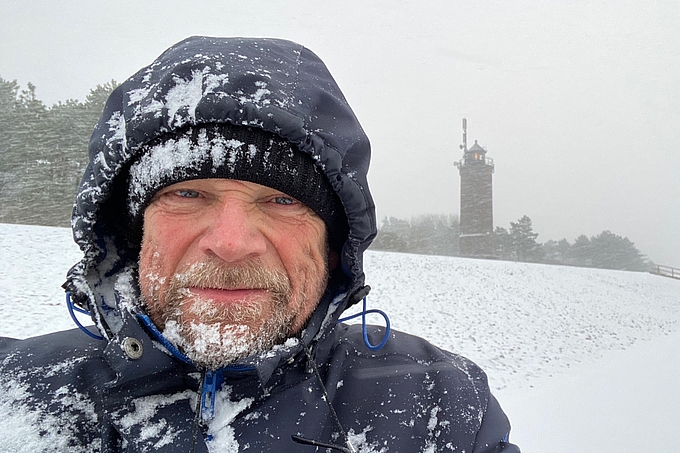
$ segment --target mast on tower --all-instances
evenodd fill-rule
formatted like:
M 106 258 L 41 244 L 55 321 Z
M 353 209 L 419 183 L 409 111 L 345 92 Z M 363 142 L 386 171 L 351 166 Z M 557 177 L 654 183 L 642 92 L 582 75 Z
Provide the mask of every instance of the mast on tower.
M 463 143 L 464 144 L 460 145 L 460 149 L 462 149 L 464 153 L 467 153 L 467 122 L 466 118 L 462 118 L 463 138 Z

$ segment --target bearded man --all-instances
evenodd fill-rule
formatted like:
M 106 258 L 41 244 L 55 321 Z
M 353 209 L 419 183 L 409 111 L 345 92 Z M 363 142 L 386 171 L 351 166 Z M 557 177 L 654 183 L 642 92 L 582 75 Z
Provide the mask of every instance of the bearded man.
M 343 324 L 340 313 L 367 297 L 362 257 L 375 235 L 375 210 L 366 179 L 370 157 L 369 141 L 324 63 L 308 49 L 284 40 L 193 37 L 176 44 L 117 88 L 110 97 L 90 142 L 90 159 L 74 207 L 72 231 L 85 256 L 67 275 L 70 308 L 90 312 L 98 332 L 67 331 L 20 341 L 2 340 L 0 443 L 9 451 L 129 452 L 312 451 L 320 448 L 348 452 L 518 452 L 508 441 L 509 423 L 490 391 L 484 373 L 471 362 L 410 335 L 375 326 Z

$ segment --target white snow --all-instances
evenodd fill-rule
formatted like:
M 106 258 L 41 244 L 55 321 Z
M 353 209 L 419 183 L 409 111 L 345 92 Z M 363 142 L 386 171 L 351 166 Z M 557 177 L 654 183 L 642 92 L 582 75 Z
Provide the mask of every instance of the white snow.
M 240 446 L 235 437 L 235 433 L 231 424 L 241 412 L 247 409 L 255 401 L 251 398 L 245 398 L 235 401 L 231 401 L 231 395 L 232 389 L 228 386 L 224 386 L 220 392 L 216 394 L 215 411 L 215 418 L 211 421 L 208 430 L 208 434 L 213 437 L 207 444 L 209 452 L 236 453 L 240 451 L 240 447 L 246 450 L 246 446 Z
M 226 140 L 222 137 L 215 137 L 210 140 L 205 129 L 201 129 L 198 135 L 198 143 L 196 144 L 186 136 L 176 140 L 172 139 L 154 146 L 149 152 L 145 154 L 131 167 L 130 172 L 131 181 L 129 187 L 129 195 L 135 201 L 130 201 L 130 210 L 135 216 L 141 207 L 140 202 L 135 197 L 143 199 L 150 187 L 157 187 L 160 180 L 175 174 L 181 169 L 190 169 L 195 170 L 201 168 L 202 163 L 206 156 L 210 156 L 213 162 L 212 171 L 215 172 L 219 166 L 223 165 L 228 156 L 230 165 L 234 165 L 237 151 L 244 143 L 234 139 Z M 254 145 L 249 145 L 248 149 L 251 157 L 258 151 Z
M 191 80 L 185 80 L 175 76 L 173 79 L 176 85 L 167 92 L 166 99 L 166 106 L 168 110 L 168 116 L 172 125 L 178 128 L 185 124 L 188 120 L 184 114 L 176 115 L 180 109 L 186 109 L 189 119 L 195 119 L 195 114 L 196 108 L 203 95 L 203 71 L 193 70 Z
M 107 123 L 109 125 L 110 131 L 114 132 L 107 141 L 107 146 L 112 147 L 116 144 L 120 143 L 123 147 L 127 144 L 126 137 L 126 121 L 121 112 L 115 111 Z M 102 163 L 106 162 L 105 156 L 100 153 L 99 158 Z
M 74 426 L 68 418 L 56 416 L 47 410 L 47 404 L 41 402 L 31 403 L 28 395 L 27 386 L 22 380 L 23 376 L 14 376 L 0 375 L 0 417 L 2 424 L 0 431 L 0 446 L 2 452 L 60 452 L 67 451 L 75 453 L 84 452 L 82 448 L 69 448 L 69 441 L 74 435 Z M 69 386 L 58 388 L 54 393 L 52 403 L 60 404 L 65 408 L 81 412 L 88 417 L 88 422 L 96 424 L 97 418 L 92 402 Z M 90 445 L 95 450 L 100 450 L 99 445 Z
M 526 452 L 603 452 L 678 451 L 676 438 L 680 421 L 678 379 L 680 372 L 680 281 L 649 274 L 468 259 L 371 252 L 366 255 L 367 283 L 374 287 L 368 298 L 369 308 L 379 308 L 389 313 L 393 328 L 423 336 L 437 345 L 462 354 L 481 365 L 489 375 L 491 386 L 513 423 L 511 438 Z M 65 307 L 62 285 L 67 269 L 81 257 L 68 229 L 0 224 L 0 292 L 0 335 L 22 338 L 74 327 Z M 382 319 L 369 317 L 369 322 L 382 323 Z
M 133 399 L 134 411 L 125 414 L 120 420 L 120 425 L 124 433 L 129 434 L 130 430 L 137 426 L 143 426 L 138 436 L 133 441 L 142 445 L 149 439 L 161 438 L 154 445 L 155 450 L 173 442 L 179 434 L 176 427 L 168 426 L 167 421 L 163 418 L 153 421 L 159 408 L 173 404 L 178 401 L 186 399 L 188 400 L 195 399 L 195 393 L 186 389 L 184 392 L 167 395 L 155 395 Z M 115 413 L 111 416 L 116 417 Z

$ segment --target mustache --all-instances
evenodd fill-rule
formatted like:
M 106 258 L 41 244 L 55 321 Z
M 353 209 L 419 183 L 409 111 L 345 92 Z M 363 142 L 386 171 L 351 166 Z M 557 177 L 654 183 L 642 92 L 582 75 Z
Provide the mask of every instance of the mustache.
M 246 302 L 230 307 L 221 307 L 212 303 L 208 300 L 196 299 L 192 297 L 191 288 L 220 289 L 262 289 L 267 291 L 270 295 L 273 305 L 277 307 L 284 307 L 292 294 L 292 288 L 287 273 L 274 269 L 269 269 L 256 262 L 245 263 L 238 266 L 228 265 L 218 260 L 208 260 L 192 264 L 187 270 L 176 274 L 171 278 L 165 300 L 166 304 L 161 316 L 164 322 L 174 319 L 180 321 L 183 317 L 184 306 L 188 306 L 190 312 L 199 317 L 203 322 L 238 323 L 261 316 L 262 301 L 254 301 Z
M 256 262 L 248 262 L 238 266 L 228 265 L 216 260 L 205 260 L 193 264 L 185 271 L 174 275 L 169 285 L 169 291 L 181 291 L 190 288 L 235 290 L 242 289 L 263 289 L 275 294 L 288 295 L 291 291 L 291 285 L 288 275 L 281 270 L 267 268 Z

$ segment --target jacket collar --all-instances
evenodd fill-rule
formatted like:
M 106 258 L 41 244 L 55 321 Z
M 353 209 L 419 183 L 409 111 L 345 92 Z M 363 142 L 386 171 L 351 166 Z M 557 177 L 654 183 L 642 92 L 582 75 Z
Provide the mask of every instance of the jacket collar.
M 109 341 L 104 351 L 104 355 L 111 368 L 116 372 L 117 378 L 111 385 L 117 386 L 158 373 L 175 372 L 178 366 L 186 370 L 199 371 L 191 362 L 167 340 L 146 315 L 121 309 L 122 325 L 119 330 Z M 262 389 L 267 388 L 275 371 L 285 365 L 297 362 L 296 358 L 304 356 L 304 349 L 301 342 L 314 352 L 314 359 L 322 362 L 330 351 L 330 347 L 322 347 L 347 302 L 347 295 L 337 284 L 333 284 L 334 291 L 327 291 L 299 336 L 290 339 L 283 344 L 265 352 L 251 356 L 217 371 L 224 373 L 241 375 L 255 373 Z

